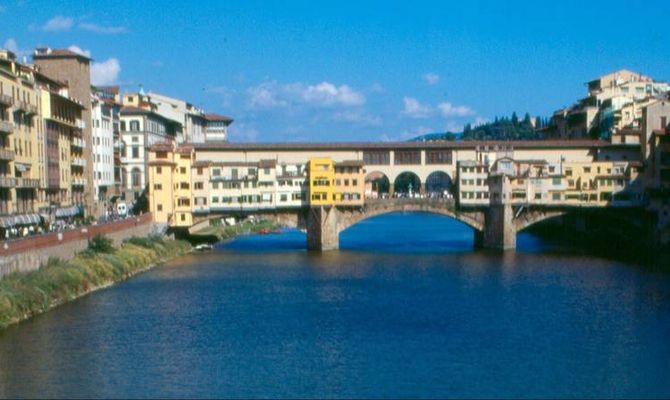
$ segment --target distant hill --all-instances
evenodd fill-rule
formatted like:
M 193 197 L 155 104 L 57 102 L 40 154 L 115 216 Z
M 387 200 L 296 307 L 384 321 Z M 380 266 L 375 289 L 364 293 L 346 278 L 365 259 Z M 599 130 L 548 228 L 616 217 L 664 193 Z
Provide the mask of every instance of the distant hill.
M 419 136 L 410 140 L 411 141 L 463 140 L 540 140 L 544 139 L 542 133 L 537 131 L 546 123 L 537 117 L 535 127 L 531 121 L 531 117 L 527 113 L 521 121 L 514 112 L 511 117 L 497 117 L 491 122 L 473 127 L 469 124 L 465 125 L 463 133 L 446 132 L 444 133 L 433 133 Z

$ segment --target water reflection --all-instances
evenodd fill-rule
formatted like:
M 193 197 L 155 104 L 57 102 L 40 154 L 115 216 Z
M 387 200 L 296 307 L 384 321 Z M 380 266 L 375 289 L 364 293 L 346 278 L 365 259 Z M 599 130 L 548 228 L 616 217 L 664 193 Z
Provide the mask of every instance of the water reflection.
M 604 259 L 555 251 L 551 253 L 537 251 L 552 246 L 532 238 L 519 237 L 520 252 L 503 254 L 472 250 L 471 230 L 448 219 L 424 215 L 389 215 L 357 225 L 342 234 L 340 251 L 323 254 L 306 252 L 304 234 L 293 230 L 280 235 L 249 236 L 218 245 L 215 252 L 188 256 L 0 333 L 0 397 L 28 396 L 33 397 L 380 397 L 518 397 L 670 397 L 670 342 L 670 280 L 667 275 Z

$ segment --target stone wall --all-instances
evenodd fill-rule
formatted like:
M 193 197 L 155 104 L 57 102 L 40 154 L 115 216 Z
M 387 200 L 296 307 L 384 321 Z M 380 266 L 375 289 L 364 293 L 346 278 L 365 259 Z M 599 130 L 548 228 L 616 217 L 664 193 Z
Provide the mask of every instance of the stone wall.
M 119 221 L 104 224 L 87 226 L 72 230 L 7 241 L 0 242 L 0 277 L 13 272 L 24 272 L 37 269 L 51 257 L 57 257 L 63 259 L 70 259 L 78 252 L 87 248 L 89 239 L 98 234 L 104 235 L 112 239 L 116 244 L 120 244 L 123 240 L 133 236 L 147 236 L 152 233 L 156 232 L 151 215 L 147 213 L 141 216 L 129 218 Z

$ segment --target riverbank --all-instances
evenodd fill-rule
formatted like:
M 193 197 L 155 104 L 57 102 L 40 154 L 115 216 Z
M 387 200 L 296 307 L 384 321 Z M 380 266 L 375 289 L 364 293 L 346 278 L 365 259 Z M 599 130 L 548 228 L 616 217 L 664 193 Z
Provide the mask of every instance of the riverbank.
M 185 254 L 191 250 L 191 244 L 181 240 L 166 240 L 156 236 L 143 238 L 135 237 L 126 240 L 118 247 L 113 246 L 111 240 L 103 236 L 97 236 L 91 240 L 88 248 L 67 261 L 56 258 L 52 258 L 38 270 L 22 273 L 9 274 L 0 280 L 0 329 L 49 310 L 63 303 L 74 300 L 91 292 L 108 286 L 116 282 L 127 279 L 160 263 Z
M 188 238 L 184 237 L 183 239 L 189 240 L 191 244 L 208 243 L 214 243 L 229 240 L 240 235 L 259 233 L 265 231 L 273 231 L 280 228 L 280 225 L 270 220 L 262 220 L 254 222 L 245 221 L 232 225 L 213 225 L 189 235 Z

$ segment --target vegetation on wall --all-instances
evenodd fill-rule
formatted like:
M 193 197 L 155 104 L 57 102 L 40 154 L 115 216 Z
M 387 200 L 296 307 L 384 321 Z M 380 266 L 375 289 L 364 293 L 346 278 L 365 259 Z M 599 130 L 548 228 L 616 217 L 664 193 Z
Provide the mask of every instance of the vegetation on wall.
M 113 247 L 111 240 L 103 236 L 96 236 L 89 242 L 89 247 L 69 261 L 52 258 L 38 270 L 25 273 L 16 273 L 5 276 L 0 281 L 0 329 L 8 325 L 41 313 L 53 307 L 81 296 L 93 290 L 127 278 L 148 268 L 152 265 L 186 253 L 190 250 L 191 246 L 187 242 L 166 240 L 158 236 L 153 236 L 146 238 L 130 238 L 117 248 Z

